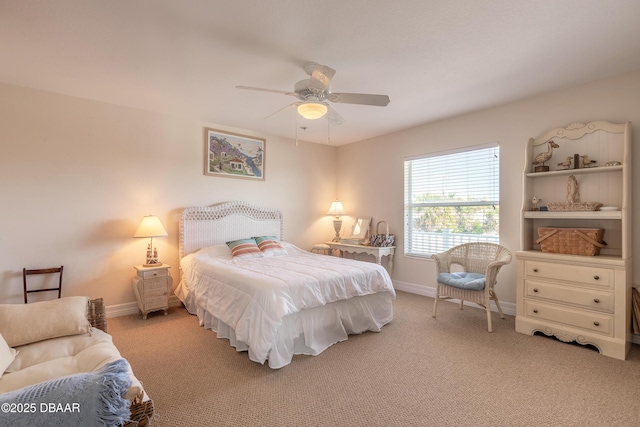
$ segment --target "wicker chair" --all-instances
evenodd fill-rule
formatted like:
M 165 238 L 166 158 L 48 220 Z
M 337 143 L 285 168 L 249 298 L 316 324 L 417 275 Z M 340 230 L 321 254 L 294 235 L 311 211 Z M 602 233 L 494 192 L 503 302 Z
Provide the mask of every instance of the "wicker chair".
M 487 315 L 488 331 L 492 333 L 492 325 L 490 305 L 490 300 L 494 300 L 500 316 L 504 318 L 499 302 L 494 290 L 497 275 L 501 267 L 511 262 L 512 255 L 506 248 L 498 244 L 482 242 L 473 242 L 456 246 L 442 253 L 431 255 L 437 264 L 438 274 L 437 292 L 434 303 L 432 316 L 436 318 L 437 304 L 440 299 L 460 299 L 460 309 L 462 309 L 464 301 L 469 301 L 477 304 L 485 308 Z M 452 273 L 451 267 L 457 263 L 465 273 Z

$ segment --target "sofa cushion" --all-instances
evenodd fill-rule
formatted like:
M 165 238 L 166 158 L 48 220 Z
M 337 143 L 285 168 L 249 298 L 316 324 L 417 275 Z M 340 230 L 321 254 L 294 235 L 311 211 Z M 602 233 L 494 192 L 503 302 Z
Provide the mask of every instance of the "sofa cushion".
M 12 364 L 7 368 L 7 372 L 0 379 L 0 394 L 19 389 L 34 384 L 49 380 L 79 373 L 96 371 L 105 365 L 121 358 L 119 351 L 112 342 L 112 336 L 98 329 L 93 329 L 91 333 L 62 337 L 33 343 L 16 348 L 19 352 Z M 132 385 L 126 396 L 127 400 L 132 400 L 142 391 L 142 386 L 129 367 L 128 371 L 132 381 Z
M 86 333 L 90 330 L 91 326 L 87 318 L 88 297 L 74 296 L 54 300 L 25 304 L 0 304 L 0 332 L 10 347 L 15 347 L 47 339 Z
M 7 344 L 1 333 L 0 336 L 0 378 L 7 368 L 11 365 L 15 358 L 18 352 Z

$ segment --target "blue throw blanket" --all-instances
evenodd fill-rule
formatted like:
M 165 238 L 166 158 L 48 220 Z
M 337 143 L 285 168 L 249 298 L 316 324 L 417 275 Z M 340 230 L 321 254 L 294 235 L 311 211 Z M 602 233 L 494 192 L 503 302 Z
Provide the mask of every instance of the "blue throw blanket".
M 76 374 L 40 383 L 0 395 L 0 425 L 16 427 L 23 426 L 100 426 L 118 426 L 130 417 L 130 402 L 124 398 L 131 385 L 131 380 L 128 374 L 128 364 L 126 360 L 119 359 L 94 372 Z

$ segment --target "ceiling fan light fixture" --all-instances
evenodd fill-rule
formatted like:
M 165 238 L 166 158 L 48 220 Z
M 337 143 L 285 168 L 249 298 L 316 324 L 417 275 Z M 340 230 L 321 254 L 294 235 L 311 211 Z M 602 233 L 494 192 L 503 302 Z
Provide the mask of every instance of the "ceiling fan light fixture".
M 318 119 L 322 117 L 327 113 L 328 109 L 326 105 L 322 103 L 316 102 L 310 101 L 312 102 L 305 102 L 301 104 L 296 108 L 298 112 L 303 118 L 313 120 Z

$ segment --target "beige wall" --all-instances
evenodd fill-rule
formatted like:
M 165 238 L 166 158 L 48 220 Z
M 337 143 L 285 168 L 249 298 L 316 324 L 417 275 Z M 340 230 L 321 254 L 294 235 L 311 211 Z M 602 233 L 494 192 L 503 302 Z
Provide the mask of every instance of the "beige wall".
M 436 277 L 434 263 L 430 260 L 411 258 L 403 256 L 403 158 L 410 156 L 499 141 L 501 149 L 501 208 L 500 227 L 501 243 L 514 252 L 519 249 L 522 173 L 524 169 L 524 147 L 529 137 L 537 137 L 547 130 L 556 127 L 564 127 L 574 122 L 588 122 L 594 120 L 606 120 L 614 122 L 632 121 L 636 144 L 633 150 L 634 181 L 637 185 L 640 174 L 640 150 L 636 147 L 640 136 L 640 71 L 630 74 L 493 108 L 429 124 L 339 148 L 338 160 L 339 196 L 348 211 L 354 215 L 371 215 L 373 226 L 381 219 L 388 221 L 392 232 L 397 235 L 399 250 L 396 255 L 393 277 L 397 285 L 432 296 Z M 500 300 L 515 303 L 515 260 L 500 273 L 498 293 Z M 635 224 L 634 265 L 640 265 L 640 199 L 638 195 L 640 184 L 634 188 L 633 217 Z M 640 283 L 640 266 L 634 271 L 634 283 Z
M 330 203 L 336 196 L 336 147 L 301 142 L 296 148 L 295 141 L 183 118 L 128 108 L 4 84 L 0 84 L 0 194 L 2 198 L 0 232 L 0 302 L 22 302 L 22 269 L 65 265 L 64 294 L 103 297 L 108 307 L 136 301 L 129 281 L 135 272 L 132 266 L 143 262 L 148 239 L 136 239 L 132 236 L 143 216 L 149 214 L 158 215 L 169 233 L 168 237 L 154 239 L 162 261 L 170 264 L 174 280 L 178 278 L 178 216 L 181 209 L 188 206 L 212 204 L 229 200 L 243 200 L 254 204 L 282 209 L 285 219 L 284 238 L 304 248 L 333 236 L 331 218 L 324 216 Z M 266 178 L 265 182 L 203 176 L 203 127 L 210 127 L 266 138 Z
M 342 236 L 346 236 L 355 216 L 373 216 L 373 226 L 384 218 L 397 236 L 399 246 L 392 277 L 399 287 L 430 295 L 433 291 L 435 275 L 432 261 L 403 257 L 403 158 L 408 156 L 497 141 L 501 144 L 501 242 L 514 252 L 519 248 L 519 226 L 524 148 L 527 138 L 577 121 L 606 120 L 615 122 L 632 121 L 636 141 L 640 132 L 640 71 L 567 90 L 544 95 L 337 148 L 325 145 L 302 143 L 298 147 L 290 140 L 203 122 L 13 86 L 0 83 L 0 192 L 2 196 L 0 236 L 0 302 L 21 302 L 21 269 L 65 264 L 65 294 L 103 296 L 108 306 L 135 302 L 130 283 L 134 265 L 143 262 L 147 240 L 131 238 L 143 215 L 156 213 L 162 220 L 170 237 L 155 239 L 162 261 L 171 264 L 173 277 L 178 279 L 178 214 L 185 206 L 208 205 L 229 200 L 244 200 L 259 205 L 281 208 L 285 216 L 285 239 L 306 249 L 333 236 L 331 219 L 324 215 L 331 201 L 338 195 L 350 216 L 345 217 Z M 203 127 L 210 127 L 267 138 L 265 182 L 203 176 Z M 499 297 L 507 303 L 515 303 L 515 261 L 501 272 Z M 640 149 L 633 149 L 634 182 L 640 174 Z M 640 197 L 634 197 L 634 223 L 640 224 Z M 635 260 L 640 259 L 640 238 L 634 239 Z M 634 283 L 640 283 L 640 268 L 635 268 Z M 634 236 L 640 237 L 640 225 L 636 225 Z

